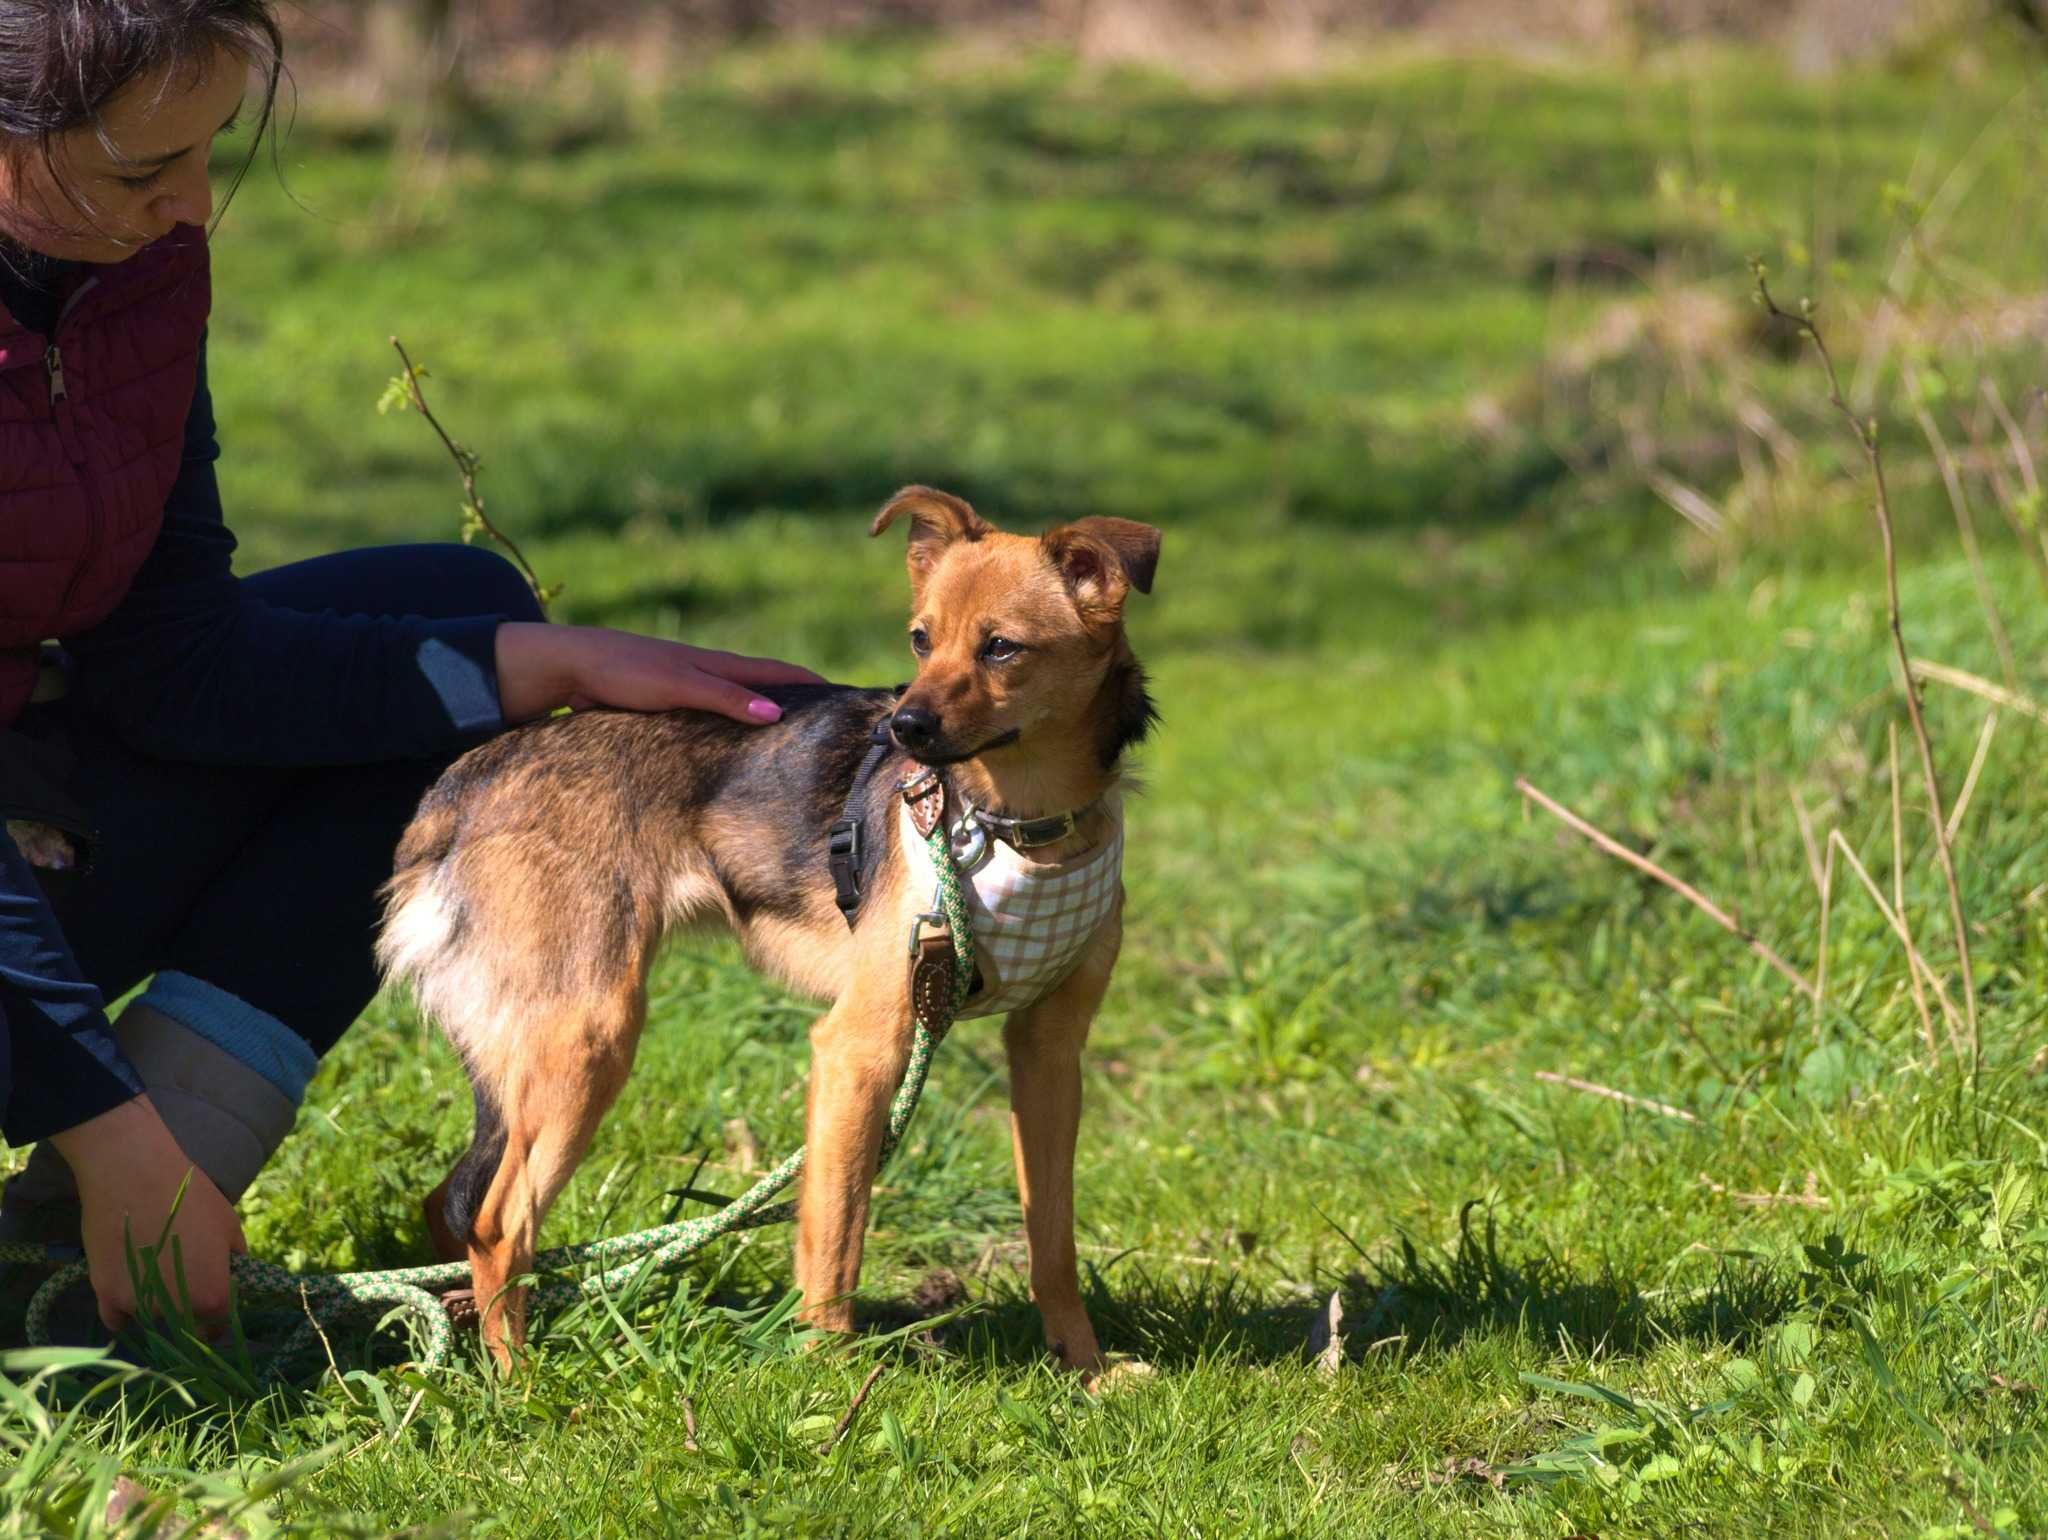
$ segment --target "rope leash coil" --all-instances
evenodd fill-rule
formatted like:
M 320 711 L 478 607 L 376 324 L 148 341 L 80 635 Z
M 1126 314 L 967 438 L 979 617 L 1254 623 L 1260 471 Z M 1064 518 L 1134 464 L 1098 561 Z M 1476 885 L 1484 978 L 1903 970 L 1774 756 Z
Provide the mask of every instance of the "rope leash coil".
M 287 1299 L 302 1304 L 306 1315 L 264 1372 L 265 1384 L 289 1380 L 291 1367 L 311 1354 L 327 1322 L 348 1313 L 388 1306 L 382 1326 L 396 1315 L 414 1323 L 422 1342 L 419 1365 L 431 1369 L 448 1361 L 454 1336 L 446 1309 L 432 1290 L 460 1288 L 471 1280 L 468 1262 L 331 1274 L 300 1274 L 246 1255 L 230 1258 L 230 1276 L 241 1297 Z M 771 1203 L 803 1170 L 805 1150 L 801 1147 L 717 1213 L 592 1242 L 556 1248 L 537 1255 L 531 1271 L 542 1274 L 595 1266 L 604 1269 L 579 1279 L 554 1279 L 535 1288 L 533 1305 L 547 1308 L 605 1295 L 646 1273 L 669 1272 L 719 1238 L 793 1218 L 794 1203 Z M 951 943 L 950 997 L 913 989 L 913 1039 L 904 1074 L 890 1105 L 878 1166 L 885 1166 L 899 1145 L 923 1093 L 935 1051 L 974 986 L 975 953 L 968 908 L 944 821 L 939 819 L 924 836 L 938 879 L 936 908 L 913 926 L 913 952 L 922 927 L 941 914 Z M 87 1263 L 70 1259 L 39 1287 L 28 1305 L 25 1327 L 31 1345 L 48 1346 L 50 1314 L 65 1291 L 88 1278 Z M 77 1256 L 77 1248 L 0 1242 L 0 1263 L 46 1263 Z

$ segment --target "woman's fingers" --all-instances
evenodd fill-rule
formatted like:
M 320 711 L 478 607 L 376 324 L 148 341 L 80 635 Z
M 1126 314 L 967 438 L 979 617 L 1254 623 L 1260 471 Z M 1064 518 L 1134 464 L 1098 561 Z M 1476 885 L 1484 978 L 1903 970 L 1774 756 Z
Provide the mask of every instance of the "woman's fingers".
M 826 682 L 820 675 L 798 665 L 779 660 L 701 649 L 691 649 L 698 653 L 697 666 L 706 672 L 743 683 L 758 686 L 780 684 L 821 684 Z
M 699 668 L 693 668 L 679 681 L 683 697 L 677 702 L 680 706 L 713 711 L 750 725 L 763 725 L 780 719 L 782 709 L 773 702 L 761 697 L 746 685 Z

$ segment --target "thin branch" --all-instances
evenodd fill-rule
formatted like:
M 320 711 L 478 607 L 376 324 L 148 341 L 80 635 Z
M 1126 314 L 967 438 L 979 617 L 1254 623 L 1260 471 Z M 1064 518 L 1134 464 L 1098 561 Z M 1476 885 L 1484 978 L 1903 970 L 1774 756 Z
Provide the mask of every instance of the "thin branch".
M 1935 835 L 1936 854 L 1947 890 L 1951 925 L 1961 973 L 1968 1030 L 1968 1064 L 1974 1077 L 1978 1058 L 1977 1003 L 1966 922 L 1947 829 L 1947 817 L 1932 746 L 1903 633 L 1892 516 L 1875 419 L 1860 418 L 1844 401 L 1832 357 L 1807 303 L 1797 317 L 1782 310 L 1772 298 L 1760 263 L 1756 269 L 1757 296 L 1769 313 L 1798 327 L 1813 341 L 1829 381 L 1830 401 L 1848 422 L 1862 447 L 1872 476 L 1875 513 L 1881 537 L 1887 593 L 1887 616 L 1902 687 L 1918 751 Z
M 1539 790 L 1524 777 L 1516 777 L 1515 789 L 1603 850 L 1678 893 L 1725 930 L 1738 937 L 1809 999 L 1816 998 L 1815 986 L 1771 948 L 1698 890 L 1621 844 Z
M 1817 1173 L 1809 1171 L 1806 1175 L 1805 1191 L 1798 1193 L 1768 1193 L 1739 1191 L 1715 1181 L 1702 1171 L 1699 1176 L 1700 1183 L 1711 1193 L 1727 1197 L 1741 1206 L 1752 1207 L 1766 1207 L 1786 1205 L 1818 1209 L 1830 1208 L 1830 1199 L 1818 1191 Z
M 885 1361 L 874 1366 L 861 1385 L 828 1439 L 820 1448 L 820 1453 L 828 1453 L 844 1438 L 873 1387 L 888 1367 Z
M 1810 875 L 1818 891 L 1824 892 L 1823 865 L 1814 833 L 1811 817 L 1798 790 L 1795 786 L 1790 794 L 1795 817 Z
M 1625 1105 L 1696 1125 L 1701 1121 L 1694 1114 L 1669 1104 L 1623 1092 L 1603 1085 L 1550 1071 L 1536 1071 L 1533 1076 L 1536 1080 L 1561 1086 L 1571 1090 L 1615 1101 Z
M 1945 1025 L 1952 1044 L 1957 1044 L 1959 1021 L 1955 1007 L 1941 979 L 1933 973 L 1912 943 L 1909 935 L 1864 865 L 1837 829 L 1829 833 L 1829 849 L 1840 851 L 1889 927 L 1900 941 L 1907 955 L 1909 967 L 1917 970 L 1926 981 L 1943 1013 Z
M 1899 772 L 1896 720 L 1887 720 L 1892 837 L 1893 904 L 1899 927 L 1909 951 L 1914 950 L 1909 916 L 1904 897 L 1905 854 L 1904 849 L 1901 778 Z M 1908 976 L 1911 993 L 1931 1057 L 1939 1058 L 1939 1049 L 1918 969 L 1909 966 Z
M 452 438 L 428 405 L 420 383 L 423 374 L 413 363 L 399 338 L 393 335 L 389 340 L 401 361 L 407 398 L 411 406 L 434 430 L 455 464 L 463 486 L 465 511 L 486 534 L 508 552 L 524 574 L 544 613 L 551 593 L 545 589 L 518 544 L 489 518 L 477 483 L 478 459 L 474 452 Z
M 2017 669 L 2011 641 L 2000 614 L 1983 563 L 1966 494 L 1952 454 L 1937 422 L 1925 408 L 1915 405 L 1914 416 L 1935 457 L 1973 577 L 1979 603 L 1999 655 L 2006 686 L 2011 687 L 2017 683 Z
M 1994 379 L 1987 377 L 1981 381 L 1981 390 L 2006 433 L 2028 495 L 2037 500 L 2041 495 L 2041 485 L 2032 455 L 2022 430 L 2011 414 Z
M 1827 846 L 1820 890 L 1821 903 L 1820 930 L 1816 968 L 1815 1021 L 1815 1038 L 1818 1043 L 1824 1031 L 1828 954 L 1835 864 L 1833 844 Z
M 1960 419 L 1971 440 L 1974 460 L 1982 467 L 1991 488 L 1996 505 L 2015 541 L 2028 558 L 2043 586 L 2048 588 L 2048 529 L 2030 528 L 2005 471 L 2006 454 L 1987 445 L 1978 412 Z M 1988 404 L 1988 393 L 1982 393 L 1984 399 Z
M 1950 843 L 1954 844 L 1971 801 L 1997 727 L 1998 716 L 1995 710 L 1987 714 L 1970 766 L 1955 806 L 1951 811 L 1947 830 Z
M 1920 680 L 1941 683 L 1977 696 L 1997 706 L 2048 724 L 2048 707 L 2012 690 L 2005 689 L 1986 679 L 1966 671 L 1916 658 L 1911 665 L 1914 676 Z

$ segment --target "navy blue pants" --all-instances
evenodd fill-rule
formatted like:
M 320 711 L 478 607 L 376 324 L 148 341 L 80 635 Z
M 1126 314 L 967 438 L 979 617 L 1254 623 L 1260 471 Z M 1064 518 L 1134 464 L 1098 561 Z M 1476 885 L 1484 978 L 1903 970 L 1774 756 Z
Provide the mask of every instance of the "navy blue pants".
M 159 970 L 176 969 L 226 990 L 280 1020 L 323 1054 L 359 1015 L 379 987 L 372 954 L 380 887 L 390 876 L 394 849 L 422 794 L 446 766 L 447 759 L 393 761 L 328 769 L 275 769 L 169 763 L 136 755 L 81 713 L 67 723 L 80 762 L 73 783 L 101 835 L 90 871 L 38 873 L 83 974 L 111 1001 Z M 355 550 L 267 571 L 244 580 L 263 599 L 295 610 L 449 618 L 485 614 L 541 619 L 531 592 L 512 566 L 488 551 L 460 546 L 420 545 Z

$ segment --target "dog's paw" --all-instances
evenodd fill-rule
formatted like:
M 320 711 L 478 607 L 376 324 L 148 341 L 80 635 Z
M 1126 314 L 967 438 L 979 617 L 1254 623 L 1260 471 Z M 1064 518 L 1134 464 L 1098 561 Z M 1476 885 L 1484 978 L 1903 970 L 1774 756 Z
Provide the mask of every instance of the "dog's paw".
M 76 864 L 75 852 L 68 838 L 60 831 L 45 824 L 26 820 L 7 820 L 5 826 L 8 835 L 32 866 L 52 870 L 68 870 Z
M 1090 1394 L 1099 1396 L 1130 1391 L 1156 1378 L 1158 1373 L 1154 1366 L 1140 1359 L 1119 1356 L 1107 1361 L 1101 1369 L 1083 1377 L 1083 1386 Z

